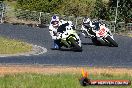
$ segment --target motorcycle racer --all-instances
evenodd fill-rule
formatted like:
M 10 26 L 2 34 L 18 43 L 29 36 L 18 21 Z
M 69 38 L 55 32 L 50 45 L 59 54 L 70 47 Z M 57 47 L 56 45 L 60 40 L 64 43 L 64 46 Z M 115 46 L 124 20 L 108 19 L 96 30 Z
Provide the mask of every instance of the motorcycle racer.
M 92 28 L 95 29 L 96 27 L 97 26 L 93 23 L 92 22 L 90 19 L 91 18 L 86 17 L 83 19 L 82 28 L 81 26 L 82 33 L 85 37 L 85 38 L 89 37 L 90 34 L 91 36 L 96 34 L 94 33 L 96 32 L 93 32 Z M 87 34 L 88 29 L 91 33 L 89 34 Z M 91 34 L 92 34 L 93 35 L 91 35 Z
M 52 50 L 53 49 L 60 49 L 62 45 L 60 43 L 60 38 L 59 33 L 62 34 L 65 30 L 66 32 L 66 26 L 71 25 L 73 24 L 71 23 L 73 22 L 69 21 L 60 20 L 58 16 L 52 16 L 51 23 L 50 21 L 49 31 L 54 43 L 53 46 Z
M 115 41 L 111 32 L 109 28 L 107 28 L 105 24 L 100 20 L 92 21 L 88 18 L 84 18 L 81 30 L 82 30 L 82 34 L 85 36 L 90 38 L 95 45 L 106 45 L 118 47 L 118 45 Z
M 49 27 L 49 31 L 51 36 L 53 40 L 53 45 L 52 49 L 60 49 L 60 47 L 61 47 L 59 42 L 61 41 L 58 39 L 57 38 L 57 30 L 60 24 L 60 20 L 59 17 L 54 15 L 53 17 L 52 15 L 51 21 Z

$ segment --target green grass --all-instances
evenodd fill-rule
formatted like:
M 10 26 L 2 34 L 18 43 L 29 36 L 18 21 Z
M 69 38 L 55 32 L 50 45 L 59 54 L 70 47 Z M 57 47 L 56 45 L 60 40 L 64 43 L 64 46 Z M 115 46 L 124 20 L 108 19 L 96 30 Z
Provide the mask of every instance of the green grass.
M 32 46 L 23 42 L 17 41 L 18 40 L 13 40 L 6 38 L 0 37 L 0 54 L 12 54 L 21 53 L 28 52 L 32 50 Z
M 83 87 L 81 86 L 78 79 L 82 76 L 79 74 L 73 74 L 67 73 L 69 74 L 64 73 L 66 74 L 58 74 L 50 75 L 52 74 L 47 75 L 41 74 L 36 74 L 25 73 L 21 74 L 7 75 L 5 75 L 0 77 L 0 88 L 85 88 Z M 132 77 L 128 75 L 120 75 L 116 76 L 108 74 L 102 74 L 100 75 L 90 75 L 90 78 L 93 79 L 123 79 L 132 80 Z M 131 86 L 87 86 L 86 88 L 132 88 Z

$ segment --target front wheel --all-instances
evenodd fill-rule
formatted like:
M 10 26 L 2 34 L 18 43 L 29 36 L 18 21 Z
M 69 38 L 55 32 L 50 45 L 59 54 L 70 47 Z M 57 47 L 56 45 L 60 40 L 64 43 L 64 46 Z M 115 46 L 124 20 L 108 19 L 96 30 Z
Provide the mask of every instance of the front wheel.
M 118 47 L 118 44 L 109 36 L 107 36 L 106 39 L 110 44 L 116 47 Z
M 70 38 L 69 40 L 73 46 L 75 51 L 81 52 L 82 51 L 82 47 L 80 47 L 77 43 L 74 38 Z

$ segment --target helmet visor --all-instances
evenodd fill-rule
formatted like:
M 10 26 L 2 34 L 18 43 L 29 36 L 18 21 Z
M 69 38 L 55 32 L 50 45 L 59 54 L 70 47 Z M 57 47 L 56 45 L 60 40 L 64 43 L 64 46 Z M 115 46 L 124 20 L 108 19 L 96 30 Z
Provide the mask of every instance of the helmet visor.
M 58 21 L 54 21 L 53 24 L 54 25 L 58 24 L 59 22 Z
M 57 21 L 53 21 L 50 23 L 54 25 L 52 26 L 58 26 L 59 24 L 59 22 Z

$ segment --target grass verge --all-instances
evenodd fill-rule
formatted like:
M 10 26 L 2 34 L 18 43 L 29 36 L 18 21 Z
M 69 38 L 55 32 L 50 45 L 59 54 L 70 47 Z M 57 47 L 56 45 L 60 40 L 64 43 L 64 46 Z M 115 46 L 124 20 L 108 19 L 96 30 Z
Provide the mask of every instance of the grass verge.
M 32 46 L 23 42 L 15 40 L 12 40 L 8 38 L 0 37 L 0 54 L 14 54 L 21 53 L 28 52 L 32 50 Z
M 84 88 L 80 85 L 79 80 L 82 77 L 81 74 L 80 70 L 82 67 L 74 67 L 56 66 L 19 66 L 13 65 L 15 66 L 8 65 L 10 66 L 0 66 L 0 88 Z M 96 79 L 119 79 L 128 80 L 132 80 L 132 69 L 128 68 L 96 68 L 92 67 L 88 68 L 87 67 L 83 67 L 85 70 L 87 69 L 89 76 L 89 77 L 91 80 Z M 130 85 L 128 86 L 87 86 L 86 88 L 132 88 L 132 86 Z
M 82 76 L 79 74 L 74 74 L 70 73 L 68 74 L 64 73 L 60 74 L 51 74 L 47 75 L 43 74 L 38 74 L 27 73 L 23 74 L 5 75 L 0 77 L 0 88 L 84 88 L 80 85 L 79 80 L 79 78 Z M 93 79 L 124 79 L 122 80 L 127 79 L 132 80 L 132 77 L 127 75 L 121 75 L 115 76 L 111 74 L 101 74 L 99 75 L 91 75 L 90 78 Z M 87 86 L 87 88 L 131 88 L 131 85 L 127 86 Z

